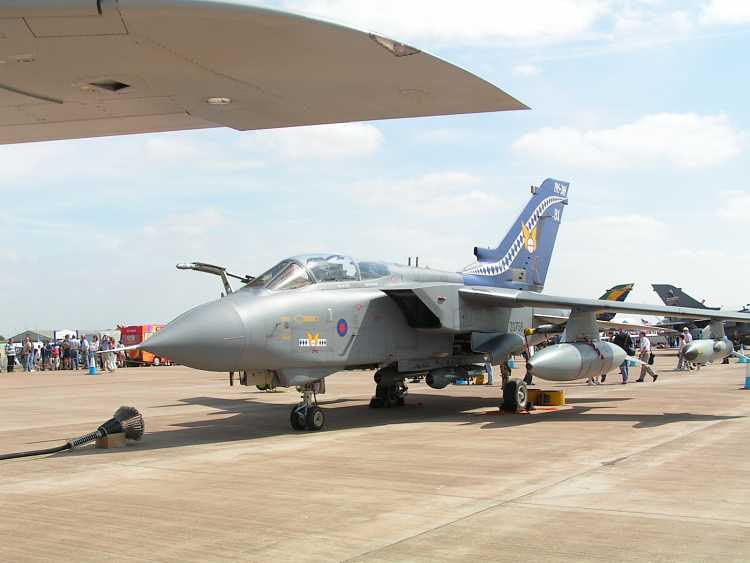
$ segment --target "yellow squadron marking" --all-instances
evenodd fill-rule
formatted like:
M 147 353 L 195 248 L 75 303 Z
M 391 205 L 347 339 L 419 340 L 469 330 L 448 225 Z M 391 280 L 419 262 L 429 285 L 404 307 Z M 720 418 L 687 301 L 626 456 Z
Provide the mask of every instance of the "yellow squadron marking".
M 524 245 L 529 253 L 532 254 L 534 253 L 537 247 L 537 241 L 538 225 L 534 226 L 534 228 L 530 230 L 525 224 L 522 224 L 522 230 L 524 242 Z

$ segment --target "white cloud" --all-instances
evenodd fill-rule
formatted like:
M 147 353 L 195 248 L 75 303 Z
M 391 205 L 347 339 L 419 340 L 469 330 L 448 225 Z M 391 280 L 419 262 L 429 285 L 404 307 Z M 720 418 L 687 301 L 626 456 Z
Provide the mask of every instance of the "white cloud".
M 63 161 L 72 155 L 67 146 L 59 143 L 38 143 L 7 145 L 0 147 L 0 166 L 4 186 L 31 177 L 50 174 L 54 171 L 49 166 L 50 162 Z
M 143 178 L 156 178 L 166 172 L 180 172 L 189 169 L 194 173 L 230 173 L 259 168 L 264 163 L 248 158 L 247 151 L 237 146 L 237 139 L 229 137 L 223 145 L 210 141 L 211 132 L 192 132 L 165 133 L 6 145 L 0 146 L 0 169 L 2 173 L 1 189 L 24 188 L 37 190 L 58 189 L 61 182 L 67 181 L 83 187 L 105 188 L 130 184 Z M 167 183 L 158 183 L 161 188 Z
M 209 231 L 221 226 L 227 220 L 219 210 L 213 208 L 209 208 L 196 212 L 167 216 L 158 225 L 149 225 L 144 228 L 144 234 L 149 238 L 171 237 L 175 236 L 196 237 L 205 236 Z
M 337 159 L 367 156 L 378 151 L 384 143 L 384 138 L 380 129 L 373 125 L 358 123 L 337 124 L 290 128 L 248 133 L 239 143 L 243 148 L 263 152 L 284 160 L 319 159 Z
M 669 164 L 681 168 L 706 167 L 722 163 L 739 155 L 744 147 L 746 135 L 736 129 L 725 115 L 671 114 L 664 113 L 645 116 L 631 123 L 608 129 L 581 130 L 569 127 L 545 128 L 526 134 L 513 143 L 513 150 L 543 160 L 580 167 L 615 168 Z
M 710 25 L 737 25 L 750 23 L 750 3 L 746 0 L 711 0 L 703 5 L 702 23 Z
M 661 33 L 669 31 L 675 33 L 687 33 L 694 29 L 693 18 L 689 12 L 681 10 L 667 11 L 661 11 L 657 9 L 645 9 L 641 7 L 628 7 L 616 13 L 614 17 L 614 33 L 622 35 L 635 34 L 648 34 Z
M 148 156 L 154 160 L 161 161 L 168 161 L 193 159 L 201 154 L 200 148 L 195 144 L 184 138 L 171 136 L 156 136 L 147 138 L 144 144 L 145 151 Z
M 750 192 L 742 191 L 726 191 L 721 193 L 721 199 L 722 205 L 717 211 L 717 215 L 722 218 L 730 220 L 736 220 L 740 221 L 744 224 L 746 224 L 750 215 Z
M 630 213 L 632 214 L 615 215 L 595 217 L 571 222 L 566 228 L 570 231 L 570 236 L 580 241 L 591 239 L 589 244 L 611 249 L 613 240 L 609 235 L 616 237 L 624 237 L 631 242 L 660 240 L 669 235 L 669 228 L 667 224 L 655 217 Z M 637 253 L 642 249 L 636 248 Z
M 601 0 L 538 0 L 534 2 L 498 2 L 494 0 L 475 0 L 469 3 L 427 0 L 381 0 L 377 2 L 344 0 L 285 0 L 279 4 L 285 9 L 348 24 L 358 28 L 385 34 L 401 40 L 427 40 L 453 44 L 494 43 L 534 40 L 538 42 L 551 42 L 578 38 L 589 31 L 600 16 L 606 12 L 608 3 Z
M 531 77 L 539 75 L 541 73 L 541 69 L 537 66 L 532 64 L 520 64 L 513 67 L 512 71 L 514 75 L 520 76 Z
M 491 214 L 493 211 L 504 207 L 502 199 L 483 189 L 484 180 L 477 176 L 461 172 L 442 172 L 427 174 L 416 178 L 394 181 L 387 180 L 363 184 L 355 187 L 351 192 L 358 203 L 370 206 L 377 206 L 392 209 L 396 206 L 400 212 L 420 217 L 445 217 L 471 213 Z

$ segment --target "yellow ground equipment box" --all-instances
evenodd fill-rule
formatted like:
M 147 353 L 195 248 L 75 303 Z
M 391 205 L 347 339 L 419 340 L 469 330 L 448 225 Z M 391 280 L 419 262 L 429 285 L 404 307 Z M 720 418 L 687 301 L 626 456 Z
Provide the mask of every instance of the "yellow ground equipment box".
M 565 395 L 563 390 L 551 390 L 529 389 L 528 392 L 528 398 L 534 405 L 541 406 L 565 406 Z

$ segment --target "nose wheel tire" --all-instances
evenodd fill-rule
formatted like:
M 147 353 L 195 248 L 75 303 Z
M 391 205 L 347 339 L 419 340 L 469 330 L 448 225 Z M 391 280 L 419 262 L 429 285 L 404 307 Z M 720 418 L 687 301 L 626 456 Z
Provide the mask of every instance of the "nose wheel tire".
M 317 405 L 317 401 L 314 390 L 314 384 L 308 384 L 298 388 L 302 395 L 302 402 L 295 406 L 290 413 L 290 423 L 293 429 L 298 431 L 302 430 L 319 431 L 325 426 L 325 418 L 324 411 Z
M 528 390 L 525 382 L 519 379 L 512 379 L 507 382 L 503 389 L 503 399 L 502 408 L 504 411 L 515 412 L 526 408 L 528 401 Z
M 307 409 L 306 422 L 306 429 L 310 431 L 318 431 L 322 429 L 325 424 L 325 417 L 324 412 L 319 406 L 314 406 Z

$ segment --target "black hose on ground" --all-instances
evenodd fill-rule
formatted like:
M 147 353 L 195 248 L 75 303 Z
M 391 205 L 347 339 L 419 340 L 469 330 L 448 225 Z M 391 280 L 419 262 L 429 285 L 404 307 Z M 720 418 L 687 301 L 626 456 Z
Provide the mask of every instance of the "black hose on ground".
M 0 460 L 5 460 L 42 455 L 46 455 L 56 453 L 63 451 L 67 449 L 71 449 L 71 445 L 66 443 L 62 446 L 40 450 L 26 451 L 0 455 Z
M 0 460 L 4 460 L 35 456 L 52 454 L 67 450 L 71 450 L 108 435 L 120 433 L 124 433 L 126 438 L 132 440 L 140 440 L 144 432 L 144 424 L 142 416 L 136 408 L 123 406 L 117 409 L 112 418 L 103 423 L 96 431 L 70 440 L 64 445 L 53 448 L 5 454 L 0 454 Z

